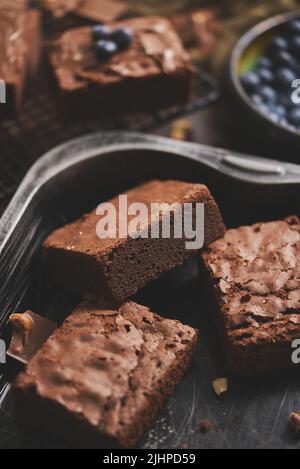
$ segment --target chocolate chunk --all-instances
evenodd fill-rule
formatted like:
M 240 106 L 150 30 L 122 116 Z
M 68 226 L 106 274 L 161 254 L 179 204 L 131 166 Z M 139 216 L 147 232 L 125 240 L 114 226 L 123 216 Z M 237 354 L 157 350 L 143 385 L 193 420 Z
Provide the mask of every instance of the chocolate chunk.
M 208 420 L 203 420 L 200 424 L 200 429 L 202 433 L 207 433 L 211 430 L 213 426 L 211 422 Z
M 168 320 L 154 314 L 145 307 L 129 302 L 115 310 L 103 309 L 87 304 L 80 305 L 48 340 L 30 363 L 26 372 L 19 376 L 14 387 L 19 411 L 28 423 L 33 423 L 45 430 L 84 448 L 125 448 L 134 446 L 151 423 L 157 412 L 173 391 L 190 364 L 197 341 L 197 331 L 174 320 Z M 169 343 L 175 346 L 170 352 Z M 145 316 L 148 322 L 142 321 Z
M 241 374 L 250 374 L 288 367 L 292 365 L 292 342 L 300 337 L 300 221 L 296 217 L 282 221 L 257 224 L 252 226 L 229 230 L 223 238 L 210 245 L 210 251 L 204 253 L 203 257 L 214 285 L 214 293 L 218 303 L 217 318 L 224 344 L 227 361 L 230 371 Z
M 186 238 L 162 237 L 161 231 L 162 223 L 162 217 L 170 213 L 167 209 L 153 218 L 149 216 L 140 223 L 148 230 L 148 238 L 135 238 L 135 232 L 130 236 L 120 237 L 121 226 L 119 222 L 119 199 L 115 198 L 111 202 L 116 209 L 117 217 L 117 237 L 115 233 L 110 238 L 100 239 L 96 233 L 97 224 L 100 219 L 95 210 L 77 221 L 54 232 L 45 242 L 50 270 L 54 281 L 65 288 L 86 294 L 93 294 L 99 297 L 107 297 L 113 299 L 117 302 L 121 302 L 127 299 L 145 285 L 158 277 L 163 273 L 182 263 L 192 251 L 186 248 Z M 150 214 L 152 203 L 167 204 L 178 204 L 181 208 L 186 203 L 203 203 L 205 207 L 205 219 L 204 223 L 205 239 L 205 245 L 222 236 L 225 230 L 217 205 L 206 186 L 175 181 L 153 181 L 144 185 L 131 190 L 127 194 L 128 207 L 132 204 L 138 202 L 145 205 Z M 151 237 L 152 229 L 158 224 L 160 232 L 156 238 Z M 132 217 L 125 221 L 129 227 Z

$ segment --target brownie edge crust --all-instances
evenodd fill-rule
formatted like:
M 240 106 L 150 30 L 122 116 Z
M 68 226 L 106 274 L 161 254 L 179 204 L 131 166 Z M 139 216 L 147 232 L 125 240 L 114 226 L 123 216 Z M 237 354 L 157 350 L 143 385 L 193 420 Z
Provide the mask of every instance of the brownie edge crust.
M 210 245 L 203 255 L 204 261 L 210 275 L 214 295 L 216 316 L 222 338 L 227 363 L 229 371 L 239 374 L 254 374 L 292 367 L 293 340 L 300 339 L 300 220 L 296 217 L 291 217 L 282 221 L 262 223 L 231 230 L 221 239 Z
M 117 310 L 107 310 L 87 304 L 81 304 L 49 339 L 29 364 L 27 370 L 18 377 L 14 386 L 18 411 L 22 414 L 23 418 L 81 448 L 127 448 L 135 446 L 163 404 L 170 395 L 191 363 L 193 353 L 197 343 L 198 331 L 177 321 L 165 319 L 151 312 L 145 307 L 129 301 Z
M 119 223 L 117 229 L 117 237 L 104 239 L 97 238 L 96 227 L 100 218 L 95 210 L 80 219 L 53 232 L 44 243 L 47 254 L 50 275 L 58 286 L 87 295 L 109 298 L 120 304 L 129 298 L 141 288 L 164 273 L 183 263 L 192 251 L 186 249 L 186 238 L 150 238 L 119 237 Z M 155 202 L 162 204 L 179 204 L 182 208 L 185 203 L 203 203 L 205 207 L 205 246 L 224 235 L 225 228 L 217 205 L 206 186 L 178 181 L 159 181 L 155 180 L 134 188 L 125 193 L 128 197 L 128 207 L 137 202 L 145 204 L 150 213 L 151 204 Z M 110 201 L 114 206 L 119 215 L 119 198 L 115 198 Z M 142 223 L 151 230 L 152 221 L 147 218 Z M 162 224 L 162 214 L 153 220 L 153 224 Z

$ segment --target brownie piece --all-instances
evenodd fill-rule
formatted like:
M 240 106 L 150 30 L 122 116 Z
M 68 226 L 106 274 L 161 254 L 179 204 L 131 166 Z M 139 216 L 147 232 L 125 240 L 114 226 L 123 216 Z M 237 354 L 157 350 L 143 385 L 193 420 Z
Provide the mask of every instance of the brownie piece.
M 30 363 L 26 371 L 18 377 L 15 386 L 18 408 L 28 422 L 34 422 L 49 432 L 68 440 L 83 448 L 125 448 L 135 446 L 165 401 L 171 394 L 190 364 L 197 341 L 198 334 L 196 330 L 177 321 L 165 319 L 151 312 L 145 307 L 132 302 L 128 302 L 116 310 L 101 309 L 88 304 L 81 304 L 48 340 Z
M 51 72 L 66 115 L 74 119 L 89 117 L 120 112 L 127 113 L 142 111 L 150 111 L 187 103 L 191 94 L 194 75 L 194 70 L 178 36 L 169 21 L 161 18 L 138 18 L 114 23 L 111 28 L 124 27 L 131 28 L 134 34 L 133 44 L 127 49 L 114 54 L 109 60 L 103 62 L 98 58 L 95 44 L 90 27 L 77 28 L 66 31 L 57 39 L 51 42 L 49 46 L 49 59 Z
M 218 321 L 223 339 L 227 363 L 230 371 L 240 374 L 252 374 L 292 366 L 292 341 L 300 338 L 300 222 L 298 218 L 292 217 L 282 221 L 256 224 L 252 226 L 229 230 L 223 238 L 210 245 L 209 249 L 203 254 L 204 262 L 209 270 L 218 304 Z
M 219 12 L 217 9 L 209 8 L 198 8 L 198 9 L 185 13 L 174 16 L 171 19 L 172 23 L 179 35 L 184 45 L 189 51 L 192 57 L 201 60 L 209 56 L 215 46 L 220 29 L 220 25 L 218 22 Z
M 54 17 L 59 18 L 60 18 L 66 15 L 66 14 L 74 12 L 79 6 L 82 2 L 82 0 L 40 0 L 40 3 L 43 8 L 51 13 Z
M 39 36 L 39 30 L 40 18 L 39 13 L 35 10 L 27 10 L 27 2 L 20 0 L 13 1 L 4 0 L 0 1 L 0 54 L 1 58 L 0 65 L 0 78 L 5 82 L 6 88 L 6 103 L 0 105 L 0 117 L 10 118 L 15 117 L 20 110 L 22 102 L 24 89 L 27 77 L 29 73 L 34 71 L 33 68 L 37 65 L 38 57 L 38 50 L 37 43 Z
M 117 237 L 101 239 L 96 235 L 96 226 L 100 219 L 95 210 L 89 214 L 71 224 L 57 230 L 46 240 L 44 244 L 48 254 L 48 262 L 53 279 L 57 284 L 74 291 L 113 299 L 117 302 L 123 302 L 145 285 L 158 277 L 163 273 L 182 263 L 191 252 L 196 252 L 186 249 L 186 238 L 174 238 L 171 231 L 171 238 L 164 238 L 160 230 L 159 238 L 146 238 L 120 237 L 119 211 L 119 197 L 110 201 L 116 209 L 117 219 Z M 156 202 L 172 204 L 177 203 L 182 207 L 186 203 L 205 203 L 205 245 L 224 235 L 225 229 L 218 207 L 206 186 L 175 181 L 152 181 L 142 186 L 133 189 L 127 192 L 128 199 L 128 206 L 137 202 L 145 204 L 150 214 L 151 204 Z M 150 215 L 142 219 L 142 223 L 151 235 L 151 227 L 158 223 L 162 226 L 162 217 L 170 213 L 168 209 L 151 219 Z M 128 217 L 128 227 L 130 222 L 133 217 Z M 175 214 L 171 212 L 171 222 Z
M 96 22 L 109 22 L 114 21 L 123 16 L 128 9 L 127 4 L 122 0 L 39 0 L 43 8 L 48 11 L 56 18 L 61 18 L 70 13 Z

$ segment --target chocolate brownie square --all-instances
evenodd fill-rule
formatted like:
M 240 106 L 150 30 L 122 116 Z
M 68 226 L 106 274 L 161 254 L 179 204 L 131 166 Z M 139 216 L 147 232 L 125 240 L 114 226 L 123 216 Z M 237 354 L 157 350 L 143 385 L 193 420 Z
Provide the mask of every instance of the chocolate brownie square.
M 26 80 L 29 74 L 34 71 L 38 61 L 38 44 L 39 36 L 40 16 L 38 10 L 27 10 L 27 1 L 19 0 L 12 1 L 2 0 L 0 4 L 0 78 L 5 84 L 6 95 L 5 99 L 5 103 L 0 104 L 0 117 L 10 118 L 16 116 L 21 108 Z
M 51 275 L 56 284 L 70 290 L 86 294 L 109 298 L 120 304 L 151 281 L 157 278 L 163 273 L 182 263 L 192 253 L 197 251 L 188 248 L 185 235 L 183 230 L 182 237 L 175 238 L 174 233 L 171 228 L 169 237 L 163 237 L 162 232 L 163 218 L 169 216 L 173 222 L 176 214 L 168 208 L 174 204 L 183 209 L 185 204 L 191 204 L 194 208 L 197 203 L 204 204 L 205 215 L 204 226 L 197 227 L 204 230 L 204 242 L 206 246 L 224 234 L 225 228 L 218 207 L 206 186 L 176 181 L 152 181 L 127 192 L 127 208 L 137 203 L 143 204 L 147 209 L 147 213 L 141 220 L 141 225 L 149 232 L 147 237 L 135 236 L 136 232 L 125 235 L 121 234 L 122 224 L 128 229 L 133 216 L 128 216 L 126 221 L 123 214 L 120 222 L 119 197 L 115 198 L 109 202 L 115 208 L 117 228 L 110 237 L 103 238 L 98 236 L 96 230 L 100 217 L 95 210 L 71 224 L 57 230 L 49 236 L 44 245 L 47 252 L 48 262 Z M 166 204 L 160 212 L 151 216 L 151 207 L 153 203 Z M 158 224 L 159 232 L 157 237 L 151 237 L 152 229 Z M 182 209 L 181 220 L 185 218 Z
M 112 24 L 112 28 L 129 28 L 133 33 L 134 37 L 133 42 L 127 49 L 119 51 L 106 61 L 101 60 L 97 55 L 96 42 L 93 37 L 92 28 L 88 27 L 77 28 L 66 31 L 49 45 L 49 60 L 53 78 L 65 113 L 72 118 L 93 117 L 105 114 L 118 113 L 128 113 L 140 111 L 151 111 L 176 105 L 186 104 L 191 96 L 194 78 L 194 70 L 179 38 L 169 21 L 162 18 L 137 18 Z
M 135 446 L 144 433 L 191 363 L 193 353 L 197 343 L 198 331 L 177 321 L 165 319 L 149 311 L 146 307 L 130 302 L 116 310 L 104 309 L 87 304 L 80 305 L 48 340 L 28 365 L 27 371 L 19 376 L 14 386 L 19 411 L 27 421 L 34 423 L 43 429 L 75 444 L 81 448 L 126 448 Z
M 209 271 L 217 304 L 217 314 L 229 371 L 240 374 L 252 374 L 286 368 L 292 365 L 293 341 L 300 338 L 300 222 L 298 218 L 292 217 L 281 221 L 257 224 L 227 231 L 223 238 L 210 245 L 202 257 Z
M 40 0 L 41 6 L 52 14 L 56 18 L 61 18 L 69 14 L 73 14 L 96 22 L 107 22 L 114 21 L 121 17 L 128 9 L 126 2 L 122 0 Z

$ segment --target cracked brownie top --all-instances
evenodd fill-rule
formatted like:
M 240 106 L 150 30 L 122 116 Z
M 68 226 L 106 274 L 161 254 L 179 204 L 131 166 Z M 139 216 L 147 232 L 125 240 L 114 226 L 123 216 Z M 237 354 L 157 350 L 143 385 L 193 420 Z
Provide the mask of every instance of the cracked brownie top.
M 213 280 L 218 293 L 218 298 L 227 335 L 232 343 L 244 346 L 261 343 L 289 342 L 300 337 L 300 220 L 296 217 L 291 217 L 286 220 L 275 222 L 256 224 L 252 226 L 229 230 L 223 238 L 213 243 L 204 255 L 204 259 L 212 274 Z
M 197 339 L 197 331 L 176 321 L 160 318 L 145 307 L 129 301 L 117 310 L 102 309 L 88 304 L 81 304 L 56 332 L 52 335 L 30 363 L 26 372 L 19 377 L 16 384 L 18 388 L 36 394 L 40 398 L 56 402 L 69 412 L 88 423 L 101 433 L 120 439 L 125 446 L 133 443 L 132 439 L 141 434 L 141 424 L 139 420 L 145 418 L 154 399 L 160 402 L 168 387 L 172 387 L 172 380 L 176 381 L 176 367 L 184 369 Z

